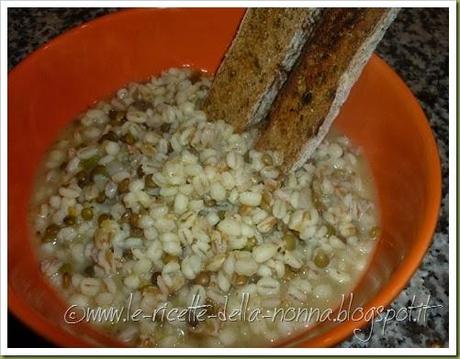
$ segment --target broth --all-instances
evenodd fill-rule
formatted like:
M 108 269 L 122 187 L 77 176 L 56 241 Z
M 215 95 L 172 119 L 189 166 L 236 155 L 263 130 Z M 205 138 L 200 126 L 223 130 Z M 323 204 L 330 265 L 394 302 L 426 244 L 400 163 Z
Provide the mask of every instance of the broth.
M 208 122 L 199 105 L 205 97 L 210 84 L 210 78 L 198 77 L 190 70 L 172 69 L 144 84 L 132 84 L 121 90 L 108 102 L 101 102 L 74 121 L 60 137 L 47 156 L 38 179 L 30 216 L 37 234 L 41 270 L 70 305 L 122 313 L 123 318 L 139 309 L 141 314 L 129 320 L 92 320 L 95 324 L 131 346 L 165 347 L 188 346 L 265 346 L 315 322 L 316 316 L 305 321 L 305 307 L 322 311 L 335 308 L 354 287 L 367 266 L 379 234 L 372 182 L 363 158 L 346 137 L 331 132 L 308 162 L 297 171 L 283 176 L 280 169 L 283 160 L 277 152 L 257 152 L 251 148 L 258 131 L 236 134 L 225 121 Z M 239 308 L 244 310 L 231 321 L 230 315 Z

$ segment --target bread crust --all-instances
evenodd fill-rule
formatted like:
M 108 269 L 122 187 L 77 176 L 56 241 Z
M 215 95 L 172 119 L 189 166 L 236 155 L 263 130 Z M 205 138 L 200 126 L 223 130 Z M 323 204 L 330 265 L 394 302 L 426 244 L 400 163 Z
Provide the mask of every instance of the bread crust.
M 255 146 L 258 150 L 275 149 L 283 154 L 285 170 L 295 170 L 303 165 L 325 136 L 358 77 L 384 33 L 397 14 L 398 9 L 367 8 L 336 8 L 325 10 L 311 37 L 305 44 L 301 54 L 288 79 L 276 98 L 266 120 L 264 128 Z
M 233 125 L 237 131 L 242 131 L 255 124 L 265 117 L 275 97 L 299 55 L 306 40 L 313 30 L 315 23 L 319 17 L 320 10 L 312 8 L 250 8 L 246 13 L 241 23 L 237 34 L 217 72 L 208 96 L 203 105 L 203 109 L 211 120 L 217 120 L 221 119 Z

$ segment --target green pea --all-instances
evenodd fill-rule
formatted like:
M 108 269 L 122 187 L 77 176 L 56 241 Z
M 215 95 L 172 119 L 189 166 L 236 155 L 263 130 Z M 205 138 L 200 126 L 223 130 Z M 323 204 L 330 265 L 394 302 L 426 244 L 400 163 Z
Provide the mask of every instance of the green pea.
M 151 276 L 150 280 L 152 284 L 152 285 L 156 286 L 158 285 L 157 282 L 159 276 L 161 276 L 161 272 L 157 271 L 158 272 L 153 272 Z
M 226 212 L 225 210 L 219 210 L 218 212 L 218 216 L 220 220 L 223 220 L 225 218 Z
M 76 220 L 75 216 L 69 215 L 65 217 L 64 216 L 63 222 L 65 225 L 70 226 L 75 225 L 76 221 Z
M 326 253 L 325 253 L 322 251 L 318 251 L 314 258 L 314 262 L 316 266 L 320 268 L 324 268 L 329 264 L 330 260 Z
M 89 207 L 85 207 L 87 208 L 83 208 L 81 212 L 81 216 L 84 220 L 88 221 L 92 219 L 93 217 L 93 209 Z
M 248 277 L 244 275 L 236 274 L 235 274 L 233 278 L 233 284 L 236 286 L 240 286 L 245 285 L 248 281 Z
M 148 109 L 153 107 L 151 103 L 145 100 L 141 99 L 139 99 L 132 103 L 132 106 L 136 109 L 140 111 L 145 111 Z
M 139 213 L 131 213 L 129 220 L 130 225 L 133 227 L 138 227 L 141 216 Z
M 162 257 L 163 262 L 166 264 L 174 261 L 177 262 L 178 262 L 178 257 L 176 256 L 174 256 L 168 253 L 165 253 Z
M 247 251 L 252 251 L 252 250 L 255 246 L 257 243 L 257 241 L 255 237 L 250 237 L 252 238 L 248 238 L 246 244 L 244 248 Z
M 65 263 L 60 267 L 59 272 L 62 273 L 68 272 L 68 273 L 72 272 L 72 268 L 71 264 L 67 263 Z
M 285 246 L 287 250 L 291 251 L 295 249 L 297 244 L 297 239 L 295 235 L 291 233 L 288 233 L 284 235 L 283 240 L 285 242 Z
M 260 207 L 265 210 L 268 211 L 271 209 L 272 199 L 272 195 L 267 191 L 263 191 L 261 200 L 261 204 Z
M 153 178 L 153 174 L 148 174 L 144 179 L 145 186 L 148 188 L 153 188 L 157 187 L 156 183 L 155 183 Z
M 106 196 L 104 191 L 101 191 L 96 198 L 96 202 L 99 203 L 104 203 L 105 199 L 106 201 Z
M 60 231 L 60 227 L 59 226 L 55 224 L 50 224 L 46 229 L 42 238 L 42 241 L 45 242 L 51 242 L 55 240 L 59 231 Z
M 80 188 L 82 188 L 86 186 L 90 183 L 90 177 L 86 171 L 82 170 L 83 171 L 79 171 L 76 175 L 77 182 Z
M 327 237 L 329 238 L 331 236 L 336 236 L 336 230 L 334 226 L 329 223 L 326 223 L 325 225 L 327 229 L 326 236 Z
M 169 132 L 171 127 L 171 125 L 167 123 L 163 123 L 160 127 L 160 130 L 165 133 Z
M 125 249 L 122 254 L 123 258 L 129 260 L 133 259 L 133 253 L 131 249 Z
M 205 196 L 203 200 L 205 205 L 208 207 L 213 207 L 215 206 L 217 202 L 212 198 L 209 196 Z
M 96 155 L 94 156 L 89 158 L 81 161 L 81 166 L 83 169 L 88 171 L 93 169 L 98 163 L 100 159 L 100 156 Z
M 110 124 L 113 126 L 119 126 L 123 124 L 123 123 L 127 121 L 126 117 L 126 113 L 123 111 L 111 110 L 108 115 L 110 119 Z
M 194 282 L 196 284 L 198 284 L 204 286 L 208 286 L 210 282 L 211 278 L 211 275 L 209 271 L 202 271 L 195 277 Z
M 123 180 L 118 184 L 118 192 L 121 193 L 127 193 L 129 190 L 130 181 L 129 178 L 127 178 Z
M 122 141 L 129 145 L 133 145 L 137 139 L 129 132 L 122 136 Z
M 327 209 L 325 202 L 326 200 L 327 202 L 328 197 L 321 192 L 319 188 L 320 187 L 318 183 L 316 181 L 312 186 L 312 202 L 315 208 L 321 213 Z

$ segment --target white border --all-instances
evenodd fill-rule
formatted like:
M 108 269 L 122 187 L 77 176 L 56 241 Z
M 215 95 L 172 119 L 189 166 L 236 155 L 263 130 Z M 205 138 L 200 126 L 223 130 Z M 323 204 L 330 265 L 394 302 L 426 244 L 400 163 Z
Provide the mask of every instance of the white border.
M 457 149 L 456 134 L 456 1 L 451 1 L 281 1 L 167 1 L 67 1 L 7 1 L 1 1 L 0 14 L 0 40 L 1 70 L 0 75 L 1 83 L 0 92 L 1 96 L 0 109 L 1 119 L 0 126 L 1 136 L 0 173 L 1 179 L 0 230 L 1 237 L 0 262 L 1 295 L 0 300 L 1 326 L 0 350 L 2 355 L 110 355 L 114 356 L 127 355 L 263 355 L 367 355 L 455 355 L 457 347 L 456 338 L 456 206 L 456 153 Z M 451 117 L 449 124 L 449 192 L 449 221 L 450 225 L 449 238 L 449 348 L 355 348 L 351 350 L 344 348 L 232 348 L 221 349 L 215 348 L 162 348 L 156 349 L 124 348 L 7 348 L 7 203 L 7 46 L 7 8 L 12 7 L 173 7 L 309 7 L 307 6 L 338 7 L 449 7 L 449 113 Z
M 6 38 L 7 30 L 7 10 L 5 5 L 1 3 L 0 14 L 0 78 L 1 82 L 0 87 L 0 178 L 0 243 L 1 247 L 0 252 L 0 263 L 1 267 L 0 272 L 0 336 L 1 353 L 3 354 L 3 349 L 6 345 L 7 321 L 4 317 L 7 313 L 7 193 L 8 195 L 7 186 L 7 42 Z
M 183 7 L 187 8 L 196 7 L 234 8 L 243 7 L 400 7 L 404 8 L 427 7 L 433 8 L 446 7 L 452 8 L 452 5 L 455 5 L 455 1 L 441 0 L 407 0 L 403 1 L 399 0 L 385 0 L 381 1 L 373 0 L 325 0 L 321 1 L 303 0 L 285 0 L 281 1 L 273 0 L 260 0 L 256 1 L 252 0 L 247 1 L 241 0 L 224 0 L 220 1 L 204 0 L 193 1 L 175 0 L 167 1 L 161 0 L 157 1 L 145 0 L 122 1 L 104 0 L 79 0 L 69 1 L 43 0 L 39 1 L 31 0 L 2 0 L 2 4 L 6 7 L 31 7 L 35 8 L 42 7 L 69 8 L 90 7 L 94 8 L 115 7 L 127 8 L 142 7 Z
M 457 85 L 456 81 L 457 77 L 457 19 L 456 6 L 449 5 L 449 118 L 449 144 L 448 148 L 449 154 L 449 187 L 450 191 L 448 195 L 449 206 L 449 296 L 449 321 L 450 325 L 449 342 L 457 351 L 457 301 L 457 270 L 458 266 L 457 251 L 457 235 L 458 231 L 457 224 L 457 151 Z

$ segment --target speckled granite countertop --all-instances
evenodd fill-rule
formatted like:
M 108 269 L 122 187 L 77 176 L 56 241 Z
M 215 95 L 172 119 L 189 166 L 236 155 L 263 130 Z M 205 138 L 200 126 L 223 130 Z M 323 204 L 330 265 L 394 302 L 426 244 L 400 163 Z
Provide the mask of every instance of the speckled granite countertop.
M 368 341 L 363 341 L 353 337 L 341 344 L 342 347 L 427 347 L 448 346 L 448 285 L 449 281 L 448 270 L 448 107 L 448 9 L 403 9 L 377 49 L 378 54 L 390 64 L 406 82 L 418 99 L 429 119 L 432 128 L 436 136 L 442 162 L 443 196 L 441 213 L 433 242 L 421 266 L 406 288 L 393 303 L 391 307 L 395 312 L 412 304 L 412 299 L 415 295 L 415 305 L 423 303 L 432 306 L 443 306 L 426 310 L 426 321 L 388 321 L 383 333 L 383 323 L 375 323 L 373 332 Z M 70 28 L 116 9 L 10 9 L 8 16 L 8 65 L 10 69 L 43 43 Z M 20 330 L 22 339 L 24 330 L 10 315 L 12 324 L 8 327 L 10 331 Z M 368 337 L 370 329 L 361 332 L 361 337 Z M 16 336 L 11 332 L 9 337 Z

